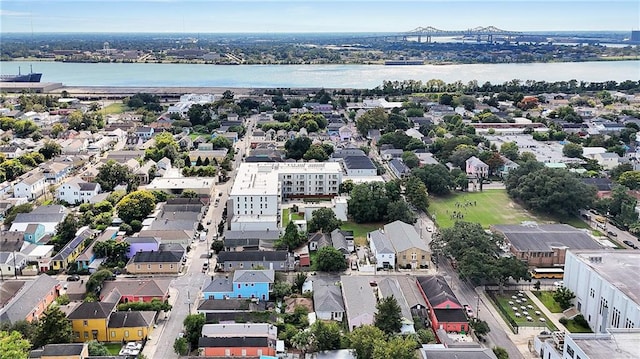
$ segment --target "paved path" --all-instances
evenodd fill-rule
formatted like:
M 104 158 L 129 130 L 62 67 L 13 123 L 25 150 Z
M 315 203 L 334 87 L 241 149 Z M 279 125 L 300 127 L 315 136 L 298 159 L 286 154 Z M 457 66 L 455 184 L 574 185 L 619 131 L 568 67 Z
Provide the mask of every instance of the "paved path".
M 540 310 L 542 312 L 548 317 L 557 328 L 561 331 L 569 332 L 564 325 L 563 325 L 558 321 L 563 317 L 563 313 L 552 313 L 531 291 L 524 291 L 526 295 L 530 298 L 532 302 L 536 304 Z

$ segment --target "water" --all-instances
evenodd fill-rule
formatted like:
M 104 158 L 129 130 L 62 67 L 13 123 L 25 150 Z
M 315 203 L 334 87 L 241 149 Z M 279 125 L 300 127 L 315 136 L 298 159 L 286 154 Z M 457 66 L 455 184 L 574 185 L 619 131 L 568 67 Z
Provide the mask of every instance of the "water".
M 102 63 L 22 62 L 0 62 L 0 74 L 16 74 L 20 65 L 24 73 L 32 64 L 34 72 L 43 72 L 42 82 L 60 82 L 69 86 L 87 86 L 194 87 L 235 87 L 244 88 L 261 87 L 265 88 L 280 87 L 371 88 L 382 85 L 383 81 L 420 80 L 424 82 L 433 79 L 439 79 L 449 83 L 460 80 L 465 83 L 476 79 L 480 85 L 485 82 L 501 83 L 515 79 L 553 82 L 574 80 L 592 82 L 640 80 L 640 61 L 625 61 L 564 63 L 436 65 L 410 66 L 358 65 L 234 65 Z

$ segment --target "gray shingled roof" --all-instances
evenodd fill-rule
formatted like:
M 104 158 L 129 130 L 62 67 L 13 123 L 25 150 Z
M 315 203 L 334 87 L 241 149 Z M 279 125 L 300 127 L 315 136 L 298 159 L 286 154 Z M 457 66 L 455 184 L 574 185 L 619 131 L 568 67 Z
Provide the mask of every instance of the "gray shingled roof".
M 233 281 L 235 283 L 273 283 L 275 276 L 275 271 L 271 269 L 266 269 L 264 270 L 237 270 L 234 272 Z
M 358 326 L 361 324 L 373 324 L 377 301 L 373 290 L 370 283 L 370 278 L 365 276 L 342 276 L 341 279 L 342 284 L 341 288 L 342 290 L 349 329 L 352 330 L 354 326 Z
M 20 320 L 24 320 L 33 310 L 43 297 L 52 290 L 55 286 L 59 284 L 58 280 L 45 274 L 43 274 L 38 276 L 35 280 L 26 282 L 9 302 L 4 307 L 0 308 L 0 321 L 5 321 L 14 322 Z
M 45 345 L 41 356 L 77 356 L 81 354 L 84 349 L 85 343 L 66 343 L 64 344 L 49 344 Z
M 203 292 L 218 293 L 222 292 L 224 293 L 228 292 L 232 292 L 233 288 L 233 283 L 231 279 L 225 276 L 216 276 L 211 279 L 207 279 L 203 287 Z
M 421 239 L 418 233 L 413 226 L 398 220 L 385 225 L 384 228 L 385 235 L 398 253 L 413 248 L 417 248 L 425 251 L 429 251 L 429 249 L 425 242 Z
M 599 249 L 603 247 L 587 234 L 580 230 L 565 224 L 552 224 L 548 225 L 525 226 L 519 225 L 499 225 L 491 227 L 495 230 L 503 234 L 514 248 L 519 251 L 551 252 L 553 247 L 567 247 L 573 249 Z
M 387 253 L 395 253 L 392 243 L 388 240 L 384 233 L 379 230 L 374 231 L 369 233 L 370 240 L 373 242 L 376 250 L 378 254 Z
M 75 319 L 101 319 L 108 318 L 109 316 L 114 310 L 117 304 L 116 302 L 83 302 L 70 313 L 67 318 L 72 320 Z
M 352 156 L 347 156 L 343 158 L 344 164 L 346 168 L 351 169 L 374 169 L 376 168 L 372 161 L 369 157 L 365 156 L 356 156 L 350 155 Z
M 151 311 L 126 311 L 122 312 L 113 312 L 109 318 L 108 328 L 120 328 L 143 327 L 149 327 L 154 321 L 157 312 Z
M 316 286 L 314 282 L 313 294 L 314 306 L 315 311 L 324 312 L 344 312 L 345 308 L 340 287 L 335 285 L 325 285 L 321 284 Z
M 143 251 L 141 252 L 137 252 L 131 259 L 132 263 L 178 263 L 182 260 L 183 254 L 182 252 L 172 251 Z
M 238 251 L 240 252 L 223 251 L 218 254 L 218 263 L 223 263 L 229 261 L 241 261 L 245 262 L 266 261 L 285 261 L 287 258 L 287 251 Z

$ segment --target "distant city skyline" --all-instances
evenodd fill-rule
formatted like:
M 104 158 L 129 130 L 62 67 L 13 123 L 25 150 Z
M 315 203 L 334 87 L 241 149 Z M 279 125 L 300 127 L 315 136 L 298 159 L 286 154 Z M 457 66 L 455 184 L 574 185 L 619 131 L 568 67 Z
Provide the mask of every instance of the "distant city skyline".
M 238 33 L 355 32 L 404 32 L 420 26 L 431 26 L 446 30 L 460 30 L 482 26 L 495 26 L 504 30 L 521 31 L 630 31 L 640 29 L 640 1 L 615 0 L 605 1 L 573 0 L 537 2 L 520 0 L 502 1 L 447 1 L 425 0 L 401 1 L 277 0 L 254 1 L 244 0 L 112 0 L 108 1 L 90 0 L 1 0 L 0 5 L 0 32 L 138 32 L 171 33 Z

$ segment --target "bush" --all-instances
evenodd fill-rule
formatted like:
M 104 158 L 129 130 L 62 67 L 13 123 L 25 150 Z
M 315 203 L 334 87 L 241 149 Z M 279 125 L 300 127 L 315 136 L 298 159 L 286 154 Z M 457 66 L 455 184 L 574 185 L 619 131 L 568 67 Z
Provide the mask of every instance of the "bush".
M 575 323 L 585 328 L 589 328 L 589 324 L 582 314 L 578 314 L 574 319 Z
M 563 317 L 559 319 L 559 322 L 563 325 L 567 325 L 568 323 L 568 319 L 564 317 Z

